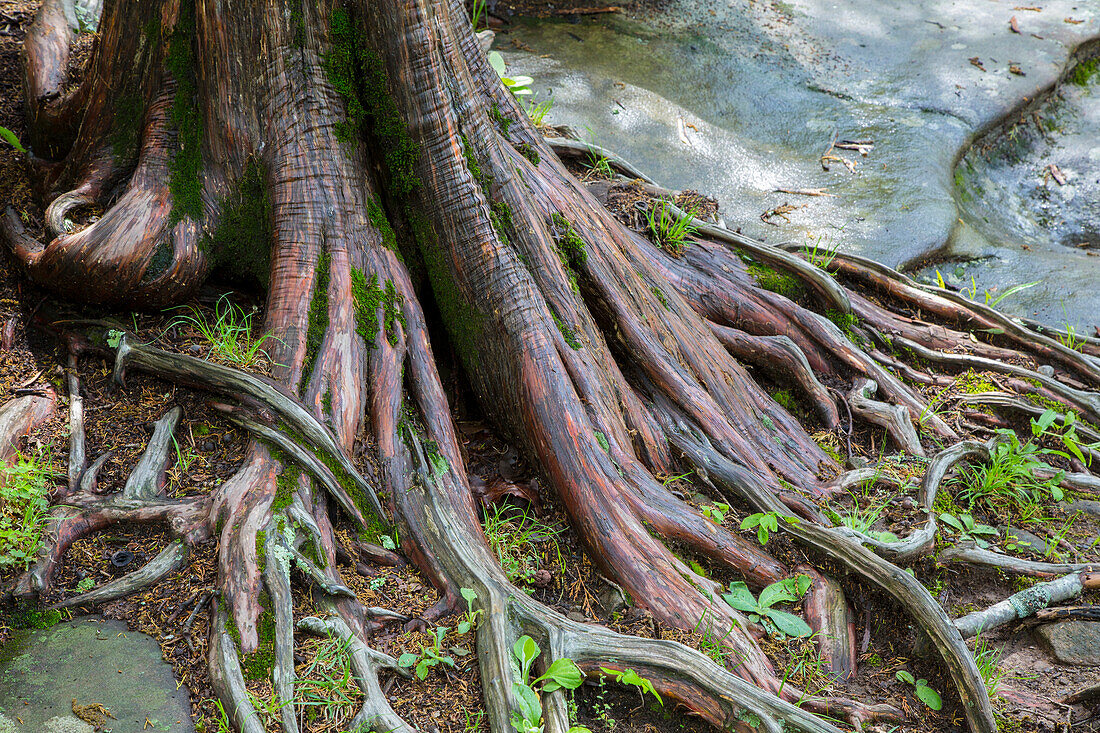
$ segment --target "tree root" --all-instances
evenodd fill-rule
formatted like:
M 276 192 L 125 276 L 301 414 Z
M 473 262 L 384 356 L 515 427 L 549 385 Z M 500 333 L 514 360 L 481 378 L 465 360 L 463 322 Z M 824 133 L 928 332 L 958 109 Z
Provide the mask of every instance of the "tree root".
M 1052 581 L 1038 584 L 1017 593 L 985 609 L 972 612 L 954 622 L 964 638 L 969 638 L 1011 622 L 1028 617 L 1037 611 L 1052 604 L 1079 596 L 1086 589 L 1100 587 L 1100 570 L 1089 572 L 1075 572 Z
M 51 605 L 51 609 L 96 605 L 131 595 L 155 584 L 187 564 L 189 557 L 189 550 L 182 541 L 176 540 L 171 543 L 154 558 L 141 568 L 122 577 L 80 594 Z

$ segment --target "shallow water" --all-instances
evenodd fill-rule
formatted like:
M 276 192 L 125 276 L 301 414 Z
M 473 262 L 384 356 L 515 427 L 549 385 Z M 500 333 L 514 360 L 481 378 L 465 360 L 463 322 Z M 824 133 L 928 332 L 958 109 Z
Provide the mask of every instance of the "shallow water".
M 984 288 L 1003 289 L 1022 270 L 1033 269 L 1051 281 L 1005 300 L 1001 307 L 1059 323 L 1066 312 L 1083 320 L 1098 312 L 1092 294 L 1075 292 L 1100 281 L 1100 262 L 1072 246 L 1059 257 L 1023 248 L 1015 236 L 971 236 L 976 222 L 994 218 L 961 206 L 954 165 L 976 135 L 1010 114 L 1025 97 L 1034 98 L 1062 74 L 1077 46 L 1100 31 L 1096 8 L 1054 2 L 1023 20 L 1021 35 L 1008 32 L 1008 6 L 951 2 L 887 3 L 879 0 L 717 3 L 676 0 L 666 14 L 644 17 L 598 16 L 574 22 L 518 21 L 495 42 L 514 72 L 530 75 L 541 98 L 555 99 L 548 121 L 573 127 L 582 137 L 615 150 L 670 188 L 695 189 L 717 197 L 730 226 L 771 242 L 825 243 L 897 266 L 912 266 L 950 249 L 949 280 L 961 259 L 979 258 L 960 269 L 960 281 L 974 273 Z M 849 161 L 821 160 L 833 141 L 872 141 L 865 156 L 854 150 L 831 150 L 831 154 Z M 802 196 L 777 190 L 823 189 L 829 196 Z M 760 216 L 785 204 L 795 208 L 763 221 Z M 1064 23 L 1066 17 L 1086 19 L 1081 25 Z M 991 201 L 987 206 L 995 213 L 1005 204 Z M 1094 208 L 1079 215 L 1097 221 Z

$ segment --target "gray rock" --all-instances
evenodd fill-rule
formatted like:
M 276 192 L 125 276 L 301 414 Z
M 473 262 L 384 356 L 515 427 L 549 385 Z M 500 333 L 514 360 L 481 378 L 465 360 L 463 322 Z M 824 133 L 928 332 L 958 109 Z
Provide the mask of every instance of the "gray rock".
M 1000 525 L 998 528 L 1004 533 L 1005 541 L 1007 543 L 1015 542 L 1017 546 L 1017 553 L 1038 557 L 1044 557 L 1048 549 L 1046 542 L 1041 538 L 1021 528 Z
M 1038 373 L 1042 374 L 1051 378 L 1054 374 L 1054 368 L 1050 365 L 1045 364 L 1041 365 L 1037 368 Z
M 116 733 L 133 733 L 150 730 L 167 733 L 194 733 L 187 688 L 178 688 L 172 669 L 162 658 L 160 647 L 153 638 L 143 633 L 129 631 L 125 623 L 94 617 L 82 617 L 75 621 L 59 624 L 47 629 L 18 630 L 0 650 L 0 707 L 7 715 L 0 714 L 0 733 L 90 733 L 94 728 L 73 716 L 71 703 L 104 705 L 114 717 L 106 726 Z
M 1100 622 L 1071 620 L 1040 626 L 1036 632 L 1040 640 L 1050 653 L 1061 663 L 1076 666 L 1100 666 Z
M 1100 517 L 1100 501 L 1092 500 L 1079 500 L 1071 502 L 1064 502 L 1060 505 L 1069 515 L 1079 511 L 1089 514 L 1095 517 Z

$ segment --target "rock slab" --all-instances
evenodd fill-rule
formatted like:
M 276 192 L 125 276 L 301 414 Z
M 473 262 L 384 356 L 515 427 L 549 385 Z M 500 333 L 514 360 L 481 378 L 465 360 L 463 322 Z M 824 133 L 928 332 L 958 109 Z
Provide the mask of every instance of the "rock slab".
M 163 659 L 157 642 L 146 634 L 130 631 L 123 622 L 93 617 L 83 617 L 49 628 L 16 631 L 10 641 L 0 649 L 0 733 L 90 733 L 94 728 L 73 715 L 73 700 L 82 705 L 101 703 L 115 716 L 103 725 L 102 730 L 117 733 L 132 733 L 154 731 L 166 733 L 194 733 L 188 690 L 177 685 L 172 669 Z
M 1036 632 L 1043 644 L 1059 662 L 1070 665 L 1081 666 L 1100 666 L 1100 622 L 1092 621 L 1064 621 L 1039 627 Z

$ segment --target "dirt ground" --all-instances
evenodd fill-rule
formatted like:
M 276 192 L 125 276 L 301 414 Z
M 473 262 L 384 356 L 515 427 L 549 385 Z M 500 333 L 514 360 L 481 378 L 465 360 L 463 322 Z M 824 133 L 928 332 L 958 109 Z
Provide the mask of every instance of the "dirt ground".
M 561 508 L 517 450 L 500 439 L 485 422 L 457 374 L 447 381 L 472 477 L 488 488 L 484 509 L 505 569 L 526 592 L 569 616 L 641 635 L 683 641 L 726 663 L 722 646 L 702 621 L 693 634 L 664 628 L 604 579 L 582 551 Z M 836 568 L 829 568 L 854 605 L 859 667 L 853 680 L 833 681 L 820 666 L 812 641 L 770 638 L 764 646 L 788 683 L 808 692 L 893 704 L 908 713 L 906 722 L 877 729 L 905 733 L 961 730 L 962 714 L 943 668 L 914 654 L 918 641 L 905 611 Z M 176 465 L 169 471 L 170 496 L 202 495 L 234 473 L 244 453 L 244 435 L 224 421 L 200 394 L 136 373 L 122 389 L 112 384 L 108 362 L 83 358 L 77 365 L 87 411 L 88 451 L 91 457 L 113 450 L 99 483 L 104 492 L 119 489 L 144 448 L 153 422 L 174 405 L 183 408 Z M 137 314 L 83 308 L 59 301 L 25 282 L 6 253 L 0 253 L 0 323 L 16 323 L 13 347 L 0 351 L 0 401 L 17 389 L 62 389 L 66 357 L 53 336 L 38 325 L 42 317 L 110 319 L 162 348 L 214 358 L 197 332 L 180 317 L 211 312 L 228 286 L 211 284 L 189 309 Z M 213 542 L 195 549 L 190 565 L 145 593 L 98 607 L 73 609 L 73 615 L 97 611 L 152 635 L 190 694 L 200 730 L 219 731 L 219 714 L 205 670 L 208 611 L 193 612 L 193 601 L 215 590 L 217 546 Z M 1059 666 L 1039 646 L 1029 623 L 1007 626 L 983 637 L 984 643 L 1000 651 L 1002 677 L 996 703 L 1003 731 L 1100 731 L 1097 711 L 1058 702 L 1068 693 L 1100 682 L 1100 669 Z M 481 689 L 472 634 L 457 635 L 452 617 L 442 642 L 455 658 L 455 667 L 435 667 L 423 682 L 391 677 L 383 683 L 398 713 L 427 733 L 470 733 L 487 729 L 480 703 Z M 576 720 L 596 733 L 689 733 L 711 729 L 678 708 L 609 684 L 588 682 L 572 696 Z M 153 558 L 168 539 L 155 527 L 130 527 L 78 541 L 69 552 L 46 603 L 73 596 L 78 585 L 104 582 Z M 329 680 L 326 684 L 303 682 L 303 731 L 341 731 L 357 710 L 358 692 L 334 659 L 330 642 L 299 635 L 295 651 L 302 680 Z M 435 591 L 412 566 L 378 567 L 359 561 L 358 540 L 347 526 L 338 529 L 347 561 L 339 567 L 345 582 L 365 605 L 386 607 L 414 619 L 437 600 Z M 912 569 L 954 617 L 1001 600 L 1030 583 L 999 572 L 970 570 L 925 559 Z M 20 46 L 35 3 L 0 0 L 0 123 L 23 137 Z M 883 506 L 874 529 L 903 535 L 915 527 L 914 483 L 904 491 L 880 483 L 838 502 L 837 511 Z M 29 184 L 24 157 L 0 146 L 0 202 L 15 207 L 31 225 L 41 222 L 42 204 Z M 1054 505 L 1046 518 L 1059 529 L 1068 557 L 1097 559 L 1093 540 L 1100 529 L 1095 517 L 1071 517 Z M 581 163 L 576 172 L 596 188 L 625 222 L 643 228 L 635 204 L 645 200 L 628 186 L 610 187 Z M 490 2 L 490 12 L 499 15 L 573 12 L 606 7 L 588 0 Z M 24 451 L 48 450 L 59 473 L 65 471 L 66 411 L 28 438 Z M 873 459 L 881 454 L 882 436 L 870 430 L 820 435 L 835 450 Z M 394 656 L 419 650 L 432 639 L 428 633 L 395 626 L 370 640 L 375 647 Z M 933 713 L 896 676 L 905 669 L 945 694 L 944 710 Z M 269 682 L 254 678 L 248 685 L 272 731 L 276 729 Z M 791 567 L 814 559 L 778 535 L 767 548 Z M 688 477 L 668 477 L 675 490 L 697 505 L 715 505 Z M 261 321 L 262 295 L 232 290 L 231 300 Z M 686 552 L 685 559 L 723 584 L 737 579 Z M 309 614 L 315 601 L 300 583 L 295 586 L 296 616 Z M 682 201 L 710 214 L 713 202 L 689 192 Z M 724 521 L 735 527 L 748 512 L 734 505 Z M 902 462 L 895 469 L 901 478 L 917 475 L 918 465 Z M 810 425 L 816 418 L 794 399 L 790 408 Z M 493 496 L 501 482 L 519 488 L 519 496 Z M 974 519 L 994 525 L 1002 520 L 991 511 Z M 753 375 L 778 393 L 787 386 Z M 1096 603 L 1096 592 L 1077 602 Z M 10 572 L 0 582 L 6 589 L 13 578 Z

